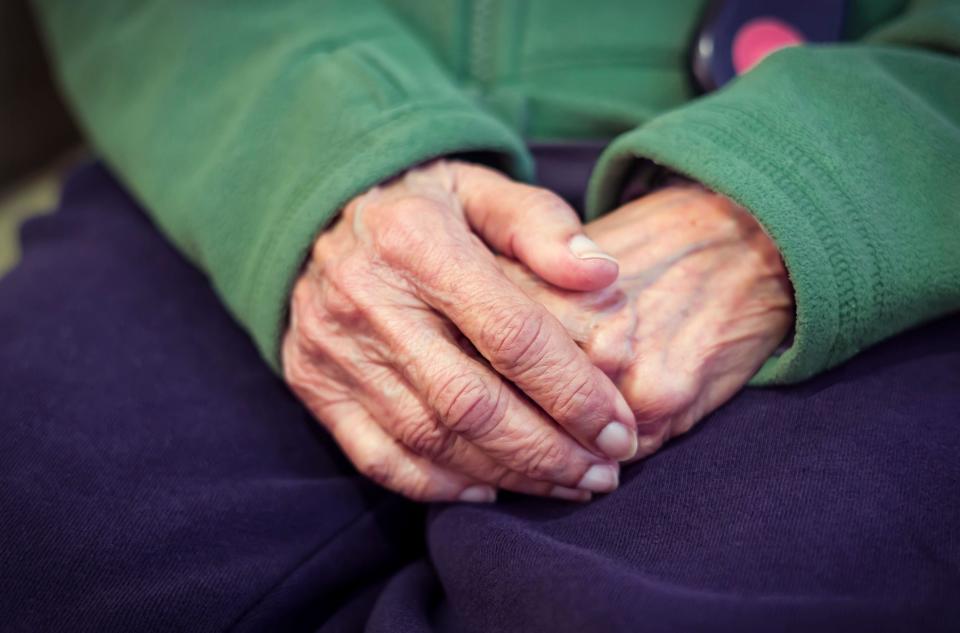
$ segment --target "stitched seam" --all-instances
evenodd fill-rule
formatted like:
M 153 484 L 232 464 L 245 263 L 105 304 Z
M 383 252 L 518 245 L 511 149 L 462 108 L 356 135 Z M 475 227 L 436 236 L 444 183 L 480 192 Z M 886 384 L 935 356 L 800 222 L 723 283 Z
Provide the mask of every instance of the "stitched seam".
M 864 220 L 866 213 L 862 204 L 842 187 L 831 169 L 815 155 L 807 153 L 803 156 L 817 168 L 817 172 L 823 177 L 830 190 L 831 198 L 841 201 L 838 205 L 846 217 L 852 221 L 863 243 L 867 248 L 875 264 L 869 272 L 871 277 L 870 286 L 879 317 L 884 319 L 888 318 L 888 307 L 887 294 L 882 271 L 889 270 L 888 259 L 885 252 L 880 248 L 870 227 Z M 725 104 L 712 104 L 712 109 L 728 111 L 742 116 L 752 121 L 755 125 L 763 128 L 770 138 L 788 138 L 788 148 L 798 148 L 803 141 L 797 135 L 787 134 L 775 128 L 769 120 L 754 112 L 750 112 Z M 864 332 L 859 332 L 858 341 L 862 340 Z
M 843 337 L 844 326 L 851 323 L 857 326 L 857 303 L 849 273 L 851 265 L 840 244 L 838 239 L 823 230 L 825 217 L 811 196 L 805 192 L 801 182 L 788 173 L 774 166 L 777 158 L 756 145 L 752 145 L 750 154 L 762 156 L 763 160 L 752 162 L 752 166 L 773 182 L 785 187 L 789 198 L 803 201 L 808 209 L 813 210 L 819 217 L 808 223 L 826 250 L 829 263 L 834 272 L 833 279 L 834 285 L 838 292 L 838 327 L 833 336 L 830 346 L 827 361 L 832 364 Z M 704 136 L 710 138 L 721 147 L 730 147 L 743 146 L 744 139 L 703 121 L 691 121 L 687 124 L 699 128 Z M 795 147 L 785 148 L 791 162 L 810 165 L 806 156 Z

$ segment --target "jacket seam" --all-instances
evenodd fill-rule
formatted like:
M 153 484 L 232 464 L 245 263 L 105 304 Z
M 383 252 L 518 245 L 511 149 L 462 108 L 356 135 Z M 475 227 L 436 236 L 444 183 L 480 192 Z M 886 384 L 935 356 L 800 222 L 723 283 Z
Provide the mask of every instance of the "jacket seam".
M 793 200 L 801 200 L 806 204 L 800 206 L 811 210 L 819 216 L 816 220 L 807 222 L 825 249 L 831 269 L 834 287 L 837 291 L 838 327 L 832 334 L 826 361 L 828 366 L 833 364 L 842 335 L 843 325 L 853 323 L 856 327 L 858 306 L 849 272 L 852 266 L 839 244 L 839 239 L 823 230 L 825 217 L 814 199 L 805 192 L 801 183 L 771 160 L 775 158 L 758 146 L 750 143 L 750 153 L 762 156 L 765 160 L 749 162 L 753 167 L 772 182 L 786 189 L 787 196 Z M 719 129 L 703 121 L 690 121 L 694 126 L 700 128 L 702 133 L 722 146 L 733 147 L 744 144 L 745 140 L 724 129 Z M 811 165 L 804 153 L 796 147 L 785 148 L 788 156 L 795 163 Z M 750 209 L 751 214 L 756 215 L 755 211 Z
M 888 314 L 887 294 L 881 268 L 887 269 L 884 256 L 867 224 L 863 220 L 865 214 L 862 205 L 841 186 L 828 166 L 814 154 L 800 151 L 802 140 L 791 134 L 786 134 L 776 128 L 765 118 L 754 112 L 749 112 L 733 106 L 722 104 L 713 104 L 711 108 L 720 111 L 727 111 L 751 121 L 754 125 L 763 129 L 768 138 L 787 138 L 786 146 L 793 154 L 813 167 L 829 190 L 830 199 L 838 201 L 838 212 L 851 221 L 870 255 L 873 265 L 866 272 L 870 278 L 869 286 L 872 294 L 872 306 L 877 312 L 880 318 L 887 318 Z M 863 329 L 865 319 L 858 319 L 854 337 L 843 336 L 842 331 L 839 337 L 858 346 L 866 333 Z M 862 314 L 862 304 L 856 307 L 855 314 Z

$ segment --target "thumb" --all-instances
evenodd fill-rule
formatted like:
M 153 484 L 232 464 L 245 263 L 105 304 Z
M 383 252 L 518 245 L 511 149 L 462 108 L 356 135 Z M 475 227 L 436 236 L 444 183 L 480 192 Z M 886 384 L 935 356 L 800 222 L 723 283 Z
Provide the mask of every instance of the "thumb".
M 581 223 L 574 209 L 557 195 L 549 190 L 516 182 L 493 169 L 466 163 L 454 163 L 454 174 L 456 192 L 470 226 L 491 248 L 526 265 L 543 280 L 561 288 L 578 291 L 597 290 L 608 286 L 616 280 L 619 270 L 617 261 L 586 236 Z

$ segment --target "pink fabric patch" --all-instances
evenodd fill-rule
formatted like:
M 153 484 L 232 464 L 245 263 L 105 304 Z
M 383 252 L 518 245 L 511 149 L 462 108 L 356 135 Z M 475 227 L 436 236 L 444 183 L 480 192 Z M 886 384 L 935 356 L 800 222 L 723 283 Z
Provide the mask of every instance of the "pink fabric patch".
M 802 34 L 783 21 L 773 18 L 764 17 L 754 19 L 746 23 L 737 33 L 734 39 L 733 50 L 733 63 L 734 69 L 738 75 L 743 74 L 772 52 L 790 46 L 802 44 L 805 40 Z

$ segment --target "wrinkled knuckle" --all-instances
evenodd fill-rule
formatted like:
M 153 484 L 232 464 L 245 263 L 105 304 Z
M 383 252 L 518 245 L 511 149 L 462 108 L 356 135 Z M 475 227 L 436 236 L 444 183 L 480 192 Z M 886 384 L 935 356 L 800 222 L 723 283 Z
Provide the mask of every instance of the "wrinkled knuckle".
M 592 375 L 585 376 L 578 374 L 571 379 L 557 394 L 551 412 L 554 418 L 575 421 L 582 419 L 589 416 L 594 416 L 601 412 L 604 405 L 604 397 Z
M 364 312 L 361 305 L 362 289 L 369 272 L 367 267 L 360 257 L 350 256 L 332 263 L 325 269 L 325 277 L 329 283 L 325 284 L 318 306 L 320 311 L 325 313 L 335 320 L 342 321 L 354 321 Z
M 447 427 L 453 431 L 469 439 L 475 439 L 488 435 L 503 419 L 503 398 L 499 390 L 495 390 L 484 380 L 475 374 L 465 373 L 458 375 L 446 383 L 437 397 L 439 414 Z
M 326 263 L 322 269 L 322 274 L 328 285 L 339 287 L 361 280 L 369 276 L 369 269 L 365 256 L 358 253 L 351 253 L 351 254 L 343 256 Z
M 399 214 L 384 225 L 376 229 L 372 234 L 373 243 L 377 251 L 388 261 L 394 261 L 401 258 L 409 249 L 417 247 L 422 237 L 416 221 L 409 212 L 399 213 Z
M 416 501 L 429 501 L 431 483 L 427 477 L 413 476 L 397 459 L 385 456 L 378 456 L 365 459 L 356 466 L 361 474 L 378 485 Z
M 317 318 L 305 318 L 299 321 L 296 336 L 297 346 L 302 353 L 308 358 L 315 359 L 326 357 L 328 353 L 328 333 Z
M 511 310 L 499 312 L 491 318 L 484 329 L 483 337 L 492 350 L 495 361 L 507 369 L 526 370 L 536 365 L 542 360 L 546 350 L 545 316 L 536 310 Z
M 691 406 L 697 397 L 697 385 L 695 380 L 690 377 L 676 376 L 661 379 L 650 390 L 634 407 L 638 420 L 657 420 L 671 417 L 685 410 Z
M 391 205 L 390 214 L 372 233 L 372 239 L 376 249 L 386 262 L 403 264 L 409 260 L 410 255 L 427 246 L 429 237 L 430 216 L 440 212 L 437 203 L 416 198 L 398 200 Z
M 397 201 L 391 208 L 391 214 L 400 222 L 400 226 L 407 226 L 418 231 L 422 226 L 421 218 L 430 217 L 446 213 L 447 208 L 441 201 L 430 197 L 419 195 L 414 195 Z
M 485 472 L 484 477 L 485 481 L 498 488 L 504 488 L 510 485 L 511 482 L 515 482 L 522 475 L 505 465 L 498 463 L 492 463 Z
M 440 459 L 449 453 L 452 447 L 454 435 L 445 429 L 441 429 L 428 422 L 412 424 L 407 424 L 400 433 L 401 442 L 416 454 L 435 459 Z
M 545 440 L 537 443 L 536 447 L 525 464 L 525 474 L 534 479 L 546 481 L 564 482 L 564 476 L 571 462 L 569 452 L 562 444 L 554 441 Z
M 633 412 L 637 420 L 638 424 L 648 424 L 662 420 L 671 415 L 674 411 L 673 405 L 666 400 L 654 395 L 648 395 L 642 398 L 639 398 L 631 402 Z
M 359 303 L 349 288 L 344 289 L 336 288 L 327 292 L 324 298 L 324 309 L 334 320 L 342 322 L 352 322 L 358 319 L 364 313 Z
M 383 456 L 366 456 L 356 464 L 357 469 L 362 475 L 381 486 L 389 488 L 395 488 L 395 482 L 397 471 L 396 465 L 393 460 Z
M 329 351 L 330 319 L 336 319 L 337 313 L 347 313 L 354 314 L 356 307 L 350 299 L 335 285 L 322 282 L 299 284 L 295 287 L 291 317 L 291 326 L 288 334 L 294 344 L 309 357 L 324 355 Z

